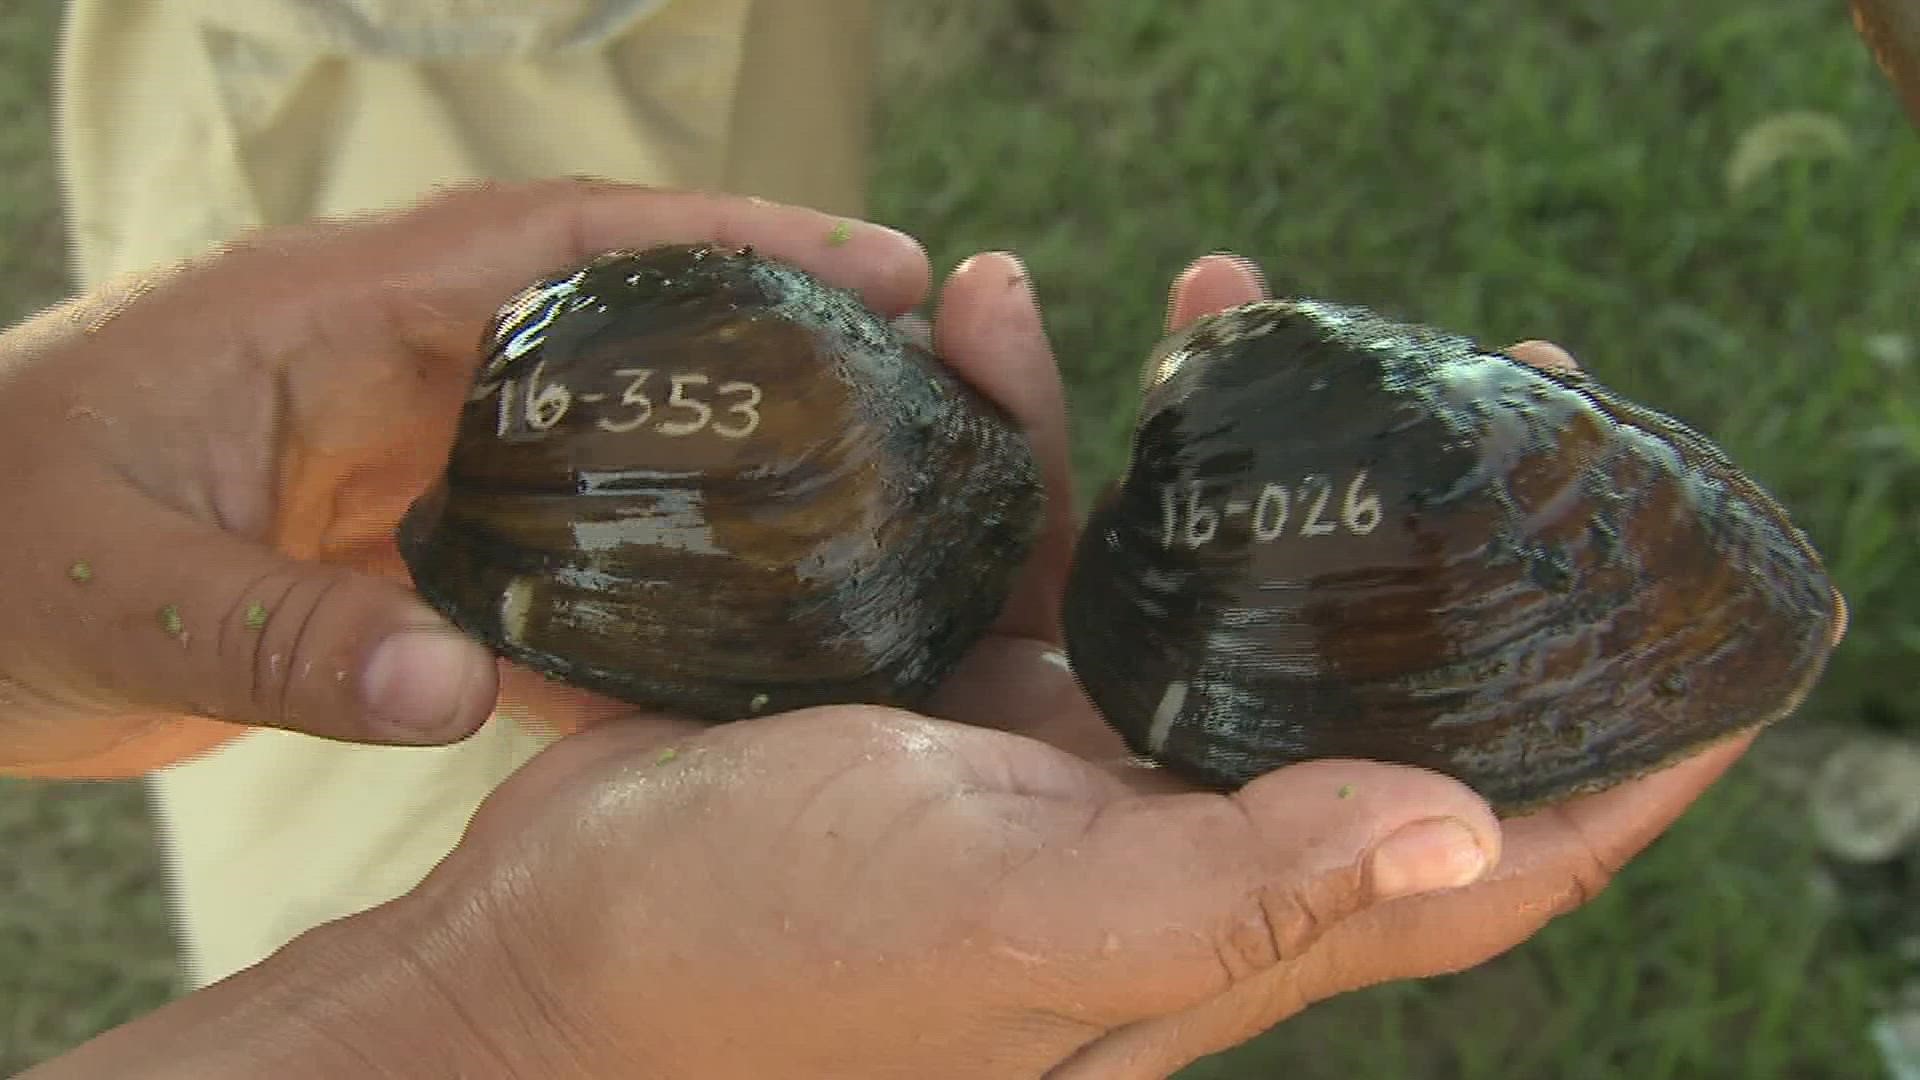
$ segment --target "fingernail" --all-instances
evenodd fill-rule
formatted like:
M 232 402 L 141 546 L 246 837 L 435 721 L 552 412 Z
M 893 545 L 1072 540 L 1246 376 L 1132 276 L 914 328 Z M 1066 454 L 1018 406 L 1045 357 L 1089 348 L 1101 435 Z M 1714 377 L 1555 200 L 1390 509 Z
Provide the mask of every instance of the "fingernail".
M 1210 253 L 1211 257 L 1226 259 L 1234 264 L 1249 280 L 1257 288 L 1264 294 L 1268 285 L 1263 268 L 1253 258 L 1231 251 L 1223 249 Z
M 1003 261 L 1007 270 L 1007 282 L 1009 286 L 1031 287 L 1028 272 L 1023 261 L 1013 252 L 1001 250 L 991 254 Z
M 917 236 L 903 230 L 875 222 L 865 221 L 852 222 L 854 229 L 864 228 L 872 230 L 878 235 L 896 243 L 900 243 L 918 250 L 924 250 L 924 246 Z
M 1008 287 L 1029 286 L 1026 269 L 1017 256 L 1005 251 L 988 251 L 967 257 L 954 267 L 953 277 L 991 270 L 997 272 Z
M 465 698 L 473 684 L 476 645 L 460 634 L 438 629 L 412 629 L 392 634 L 376 648 L 364 671 L 362 684 L 368 711 L 368 722 L 374 733 L 405 744 L 440 744 L 466 733 L 454 726 L 464 712 Z
M 1374 896 L 1381 900 L 1464 886 L 1480 878 L 1486 871 L 1489 858 L 1466 823 L 1454 818 L 1436 818 L 1407 825 L 1377 845 L 1371 858 L 1371 877 Z

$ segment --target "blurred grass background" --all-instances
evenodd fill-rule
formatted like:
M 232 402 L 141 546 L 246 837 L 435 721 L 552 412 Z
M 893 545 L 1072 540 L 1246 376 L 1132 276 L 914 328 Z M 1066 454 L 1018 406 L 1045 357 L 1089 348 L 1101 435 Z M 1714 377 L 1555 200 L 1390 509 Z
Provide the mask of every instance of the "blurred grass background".
M 1070 381 L 1083 499 L 1123 458 L 1136 366 L 1158 332 L 1168 278 L 1191 256 L 1224 247 L 1259 259 L 1277 290 L 1360 302 L 1499 342 L 1546 336 L 1568 347 L 1603 381 L 1706 429 L 1791 508 L 1825 553 L 1853 608 L 1853 631 L 1817 695 L 1596 902 L 1473 973 L 1369 990 L 1313 1009 L 1252 1044 L 1193 1066 L 1191 1077 L 1864 1078 L 1882 1075 L 1866 1026 L 1920 966 L 1915 858 L 1869 869 L 1830 866 L 1815 850 L 1799 795 L 1813 753 L 1840 725 L 1920 733 L 1920 363 L 1914 285 L 1920 266 L 1920 144 L 1850 29 L 1841 0 L 1481 0 L 1463 5 L 1397 0 L 1341 5 L 1264 0 L 895 0 L 885 37 L 874 216 L 922 236 L 942 270 L 976 249 L 1010 247 L 1029 263 Z M 143 800 L 136 786 L 0 783 L 0 1071 L 12 1072 L 154 1005 L 172 992 L 171 945 Z M 47 75 L 57 2 L 10 0 L 0 14 L 0 320 L 55 298 L 66 286 L 46 126 Z

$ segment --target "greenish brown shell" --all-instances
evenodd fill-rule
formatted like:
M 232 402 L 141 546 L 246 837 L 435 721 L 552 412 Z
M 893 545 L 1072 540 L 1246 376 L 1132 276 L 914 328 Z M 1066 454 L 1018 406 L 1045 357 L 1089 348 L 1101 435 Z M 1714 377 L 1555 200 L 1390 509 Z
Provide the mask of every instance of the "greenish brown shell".
M 1581 373 L 1541 370 L 1436 329 L 1388 320 L 1363 309 L 1303 299 L 1250 304 L 1202 319 L 1155 350 L 1127 474 L 1094 511 L 1081 540 L 1066 603 L 1068 652 L 1085 691 L 1134 750 L 1204 783 L 1232 787 L 1287 763 L 1349 756 L 1426 766 L 1461 779 L 1510 814 L 1652 770 L 1734 732 L 1772 722 L 1798 706 L 1820 675 L 1845 615 L 1818 555 L 1781 508 L 1704 437 L 1675 420 L 1627 401 Z
M 399 545 L 420 594 L 456 624 L 512 659 L 570 683 L 627 701 L 714 721 L 820 704 L 858 702 L 911 705 L 923 699 L 994 620 L 1035 535 L 1041 502 L 1037 469 L 1023 434 L 1005 414 L 848 292 L 753 252 L 694 245 L 612 253 L 528 289 L 504 306 L 492 326 L 443 480 L 407 512 Z

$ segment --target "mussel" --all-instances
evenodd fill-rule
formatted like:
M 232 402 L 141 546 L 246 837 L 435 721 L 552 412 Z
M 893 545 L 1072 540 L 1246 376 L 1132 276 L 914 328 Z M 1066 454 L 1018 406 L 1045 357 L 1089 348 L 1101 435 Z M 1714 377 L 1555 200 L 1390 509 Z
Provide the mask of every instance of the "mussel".
M 1455 776 L 1512 815 L 1659 768 L 1733 732 L 1773 722 L 1796 708 L 1820 676 L 1845 616 L 1818 554 L 1777 503 L 1704 437 L 1673 419 L 1625 400 L 1583 373 L 1535 368 L 1457 335 L 1346 305 L 1299 299 L 1256 302 L 1199 319 L 1152 352 L 1127 472 L 1093 511 L 1079 544 L 1065 609 L 1069 662 L 1091 700 L 1135 751 L 1201 783 L 1230 789 L 1272 769 L 1308 758 L 1355 757 L 1419 765 Z
M 713 722 L 825 703 L 866 702 L 909 706 L 923 699 L 994 619 L 1036 534 L 1042 499 L 1036 464 L 1024 435 L 1007 415 L 850 293 L 752 251 L 680 245 L 608 254 L 521 291 L 492 320 L 443 479 L 408 509 L 398 543 L 419 593 L 454 623 L 509 658 L 562 681 L 623 700 Z

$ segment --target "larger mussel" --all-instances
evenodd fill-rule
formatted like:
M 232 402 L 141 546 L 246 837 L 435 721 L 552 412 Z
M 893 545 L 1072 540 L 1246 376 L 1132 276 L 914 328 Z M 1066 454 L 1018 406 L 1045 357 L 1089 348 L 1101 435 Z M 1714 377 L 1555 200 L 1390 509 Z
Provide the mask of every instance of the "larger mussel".
M 1080 545 L 1066 605 L 1071 665 L 1090 697 L 1135 750 L 1201 782 L 1229 787 L 1291 762 L 1334 755 L 1410 763 L 1453 774 L 1511 814 L 1656 768 L 1731 733 L 1771 722 L 1796 708 L 1820 675 L 1845 613 L 1815 551 L 1775 502 L 1703 437 L 1673 419 L 1627 402 L 1581 373 L 1538 369 L 1454 335 L 1332 303 L 1279 299 L 1203 317 L 1154 352 L 1127 473 L 1093 512 Z
M 831 702 L 917 703 L 993 620 L 1034 536 L 1042 494 L 1026 439 L 1006 415 L 851 294 L 754 252 L 694 245 L 612 253 L 521 292 L 494 319 L 443 481 L 415 503 L 401 523 L 400 548 L 420 593 L 455 623 L 511 658 L 567 682 L 628 701 L 714 721 Z

